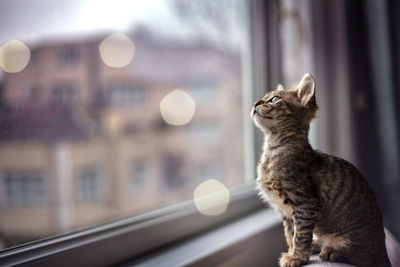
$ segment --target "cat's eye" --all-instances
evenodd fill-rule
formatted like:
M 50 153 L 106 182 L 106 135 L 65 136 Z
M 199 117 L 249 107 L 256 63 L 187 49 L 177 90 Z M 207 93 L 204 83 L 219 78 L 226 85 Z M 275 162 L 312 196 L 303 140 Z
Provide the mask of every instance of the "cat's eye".
M 279 97 L 277 96 L 275 96 L 268 101 L 273 103 L 279 100 Z

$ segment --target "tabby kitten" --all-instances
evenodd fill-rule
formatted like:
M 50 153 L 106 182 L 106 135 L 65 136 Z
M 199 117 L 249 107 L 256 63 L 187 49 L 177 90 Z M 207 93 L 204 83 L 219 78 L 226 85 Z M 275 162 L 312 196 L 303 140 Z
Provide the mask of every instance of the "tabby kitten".
M 258 177 L 257 181 L 260 194 L 270 205 L 280 212 L 282 217 L 287 244 L 289 249 L 287 253 L 283 253 L 280 259 L 280 267 L 291 267 L 300 266 L 308 262 L 311 254 L 320 252 L 320 259 L 335 262 L 344 262 L 358 266 L 365 267 L 391 266 L 386 252 L 384 231 L 381 215 L 375 198 L 365 179 L 353 165 L 342 159 L 313 150 L 308 141 L 308 133 L 310 121 L 314 118 L 317 110 L 315 95 L 315 83 L 311 75 L 306 74 L 294 90 L 285 91 L 280 84 L 276 90 L 269 93 L 255 103 L 251 115 L 255 123 L 266 135 L 264 149 L 257 170 Z

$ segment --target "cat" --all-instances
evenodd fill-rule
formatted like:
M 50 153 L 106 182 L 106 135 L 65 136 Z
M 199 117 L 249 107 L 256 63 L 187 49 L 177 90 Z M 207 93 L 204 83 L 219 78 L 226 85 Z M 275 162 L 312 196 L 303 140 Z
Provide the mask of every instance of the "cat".
M 264 150 L 257 168 L 257 183 L 260 196 L 282 215 L 285 236 L 288 247 L 288 252 L 282 254 L 280 261 L 280 267 L 297 267 L 307 263 L 311 254 L 318 253 L 321 259 L 333 262 L 342 262 L 361 267 L 370 267 L 391 266 L 386 252 L 384 228 L 380 211 L 376 200 L 368 184 L 359 171 L 350 163 L 340 158 L 314 150 L 310 145 L 308 141 L 309 124 L 316 114 L 318 108 L 315 95 L 315 82 L 311 74 L 305 74 L 295 89 L 285 90 L 282 85 L 278 85 L 277 89 L 268 93 L 254 104 L 251 112 L 251 116 L 255 124 L 265 135 Z

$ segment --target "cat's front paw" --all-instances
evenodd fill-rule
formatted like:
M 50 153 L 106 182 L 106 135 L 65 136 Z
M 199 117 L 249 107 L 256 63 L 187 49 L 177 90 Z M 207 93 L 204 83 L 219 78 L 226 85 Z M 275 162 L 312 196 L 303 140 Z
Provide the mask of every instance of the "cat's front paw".
M 301 258 L 290 253 L 283 253 L 280 259 L 280 266 L 283 267 L 298 267 L 303 265 L 307 263 L 308 261 L 308 259 Z
M 312 254 L 319 254 L 321 251 L 321 245 L 318 243 L 314 241 L 313 240 L 311 248 Z
M 345 258 L 340 252 L 333 249 L 329 247 L 323 247 L 319 255 L 320 258 L 325 261 L 336 262 L 340 262 L 345 261 Z

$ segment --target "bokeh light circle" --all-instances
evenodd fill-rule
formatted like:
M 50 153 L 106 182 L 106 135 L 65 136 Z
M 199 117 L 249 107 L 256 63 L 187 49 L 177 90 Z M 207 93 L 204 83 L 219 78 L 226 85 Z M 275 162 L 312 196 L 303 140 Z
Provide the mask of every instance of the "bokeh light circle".
M 210 216 L 214 216 L 222 214 L 226 211 L 230 201 L 230 192 L 228 188 L 222 183 L 215 179 L 208 179 L 197 186 L 193 193 L 193 197 L 195 205 L 199 212 L 204 215 Z
M 30 50 L 27 45 L 22 42 L 18 40 L 13 40 L 6 43 L 0 47 L 0 68 L 9 73 L 17 73 L 22 71 L 28 65 L 30 58 Z
M 107 37 L 100 43 L 99 48 L 100 57 L 107 66 L 117 68 L 121 68 L 127 66 L 132 60 L 135 53 L 135 46 L 133 42 L 130 38 L 123 34 L 119 33 L 115 33 Z
M 187 93 L 181 89 L 175 89 L 169 93 L 161 100 L 160 105 L 160 111 L 163 118 L 166 123 L 172 125 L 178 126 L 187 124 L 191 121 L 193 117 L 195 112 L 196 106 L 194 99 Z

